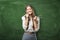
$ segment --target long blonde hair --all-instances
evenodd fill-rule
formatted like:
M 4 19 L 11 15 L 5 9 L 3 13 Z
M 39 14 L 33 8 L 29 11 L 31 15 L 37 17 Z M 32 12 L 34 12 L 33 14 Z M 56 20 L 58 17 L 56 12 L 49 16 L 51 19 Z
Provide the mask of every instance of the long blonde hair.
M 32 17 L 34 18 L 35 17 L 35 13 L 33 7 L 30 5 L 27 5 L 25 8 L 26 11 L 27 10 L 27 8 L 28 6 L 31 7 L 32 11 Z M 28 21 L 28 26 L 29 24 L 29 22 L 30 18 Z M 34 30 L 34 26 L 33 24 L 33 28 Z M 25 14 L 26 12 L 25 10 Z M 26 17 L 25 16 L 25 18 L 26 18 Z M 33 20 L 33 19 L 32 18 L 32 20 Z M 28 30 L 28 27 L 27 28 Z

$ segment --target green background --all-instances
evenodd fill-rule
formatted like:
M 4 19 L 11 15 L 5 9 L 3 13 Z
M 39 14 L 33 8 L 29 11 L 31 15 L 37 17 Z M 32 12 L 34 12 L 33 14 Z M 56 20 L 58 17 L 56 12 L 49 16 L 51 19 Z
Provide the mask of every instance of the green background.
M 60 0 L 0 0 L 0 40 L 22 40 L 22 38 L 24 31 L 22 27 L 22 22 L 21 18 L 25 13 L 25 7 L 27 4 L 31 4 L 35 9 L 37 17 L 38 15 L 41 19 L 41 23 L 40 21 L 41 25 L 40 23 L 40 29 L 38 33 L 37 31 L 37 39 L 40 40 L 60 40 Z

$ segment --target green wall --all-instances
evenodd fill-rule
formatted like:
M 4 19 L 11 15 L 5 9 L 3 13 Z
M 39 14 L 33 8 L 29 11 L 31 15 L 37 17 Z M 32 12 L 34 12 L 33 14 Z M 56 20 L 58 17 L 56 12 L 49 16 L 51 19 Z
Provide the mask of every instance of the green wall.
M 60 5 L 60 0 L 0 0 L 0 40 L 22 40 L 22 37 L 24 32 L 22 26 L 22 22 L 21 17 L 24 15 L 25 11 L 25 7 L 27 4 L 31 4 L 35 9 L 37 17 L 38 15 L 41 19 L 41 23 L 40 21 L 41 25 L 40 23 L 41 26 L 39 32 L 37 32 L 37 39 L 40 40 L 60 40 L 60 7 L 59 3 Z

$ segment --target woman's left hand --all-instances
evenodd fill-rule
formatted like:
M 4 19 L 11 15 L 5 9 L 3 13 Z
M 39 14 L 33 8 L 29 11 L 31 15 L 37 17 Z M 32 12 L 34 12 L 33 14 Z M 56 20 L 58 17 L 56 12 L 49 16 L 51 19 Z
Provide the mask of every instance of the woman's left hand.
M 37 16 L 36 15 L 33 19 L 35 22 L 37 20 Z

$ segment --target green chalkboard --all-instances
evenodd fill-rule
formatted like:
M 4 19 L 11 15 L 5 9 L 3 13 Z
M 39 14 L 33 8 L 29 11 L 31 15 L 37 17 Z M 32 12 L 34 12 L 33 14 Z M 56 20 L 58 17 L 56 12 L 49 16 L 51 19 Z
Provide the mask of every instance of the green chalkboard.
M 31 4 L 34 8 L 37 16 L 39 16 L 41 20 L 40 21 L 41 25 L 40 23 L 40 29 L 37 33 L 37 39 L 40 40 L 60 40 L 60 7 L 59 3 L 60 5 L 60 0 L 0 0 L 0 40 L 22 40 L 22 38 L 24 31 L 22 27 L 22 22 L 21 18 L 25 13 L 25 7 L 27 4 Z

